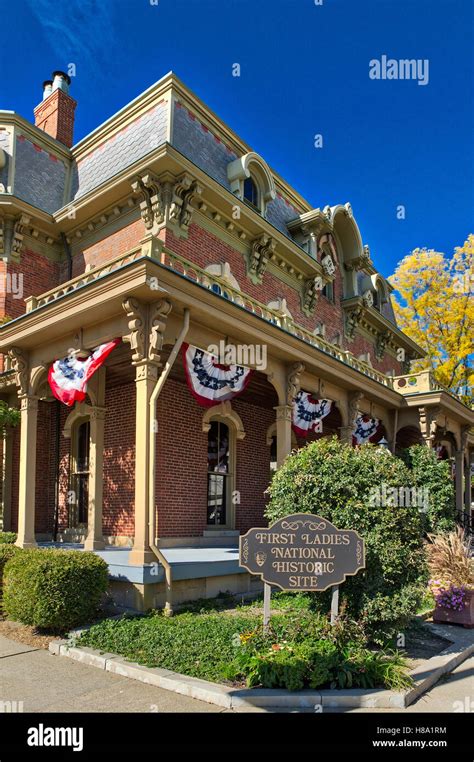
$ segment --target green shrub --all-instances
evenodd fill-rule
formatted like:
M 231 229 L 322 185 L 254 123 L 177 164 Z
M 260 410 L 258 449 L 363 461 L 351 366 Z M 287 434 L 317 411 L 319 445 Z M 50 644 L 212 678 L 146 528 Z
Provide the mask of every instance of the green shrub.
M 2 543 L 4 544 L 0 544 L 0 613 L 3 613 L 2 597 L 3 589 L 3 581 L 4 569 L 7 562 L 15 555 L 24 551 L 12 544 Z
M 92 621 L 108 586 L 108 575 L 107 564 L 95 554 L 81 551 L 44 550 L 32 549 L 14 555 L 5 565 L 4 578 L 3 607 L 8 618 L 41 628 L 59 632 L 63 632 L 71 628 Z
M 271 643 L 271 636 L 266 637 L 255 633 L 252 637 L 245 636 L 237 646 L 235 659 L 227 666 L 227 677 L 234 680 L 244 678 L 248 687 L 283 688 L 290 690 L 314 689 L 322 687 L 328 687 L 341 689 L 357 687 L 366 688 L 384 687 L 400 691 L 411 684 L 411 678 L 406 674 L 407 664 L 402 655 L 391 651 L 373 651 L 352 642 L 341 648 L 336 642 L 326 639 L 313 642 L 299 643 L 289 642 Z
M 423 529 L 421 515 L 417 507 L 377 505 L 371 498 L 381 485 L 397 488 L 410 486 L 411 473 L 399 458 L 370 445 L 356 448 L 343 444 L 335 438 L 322 438 L 292 454 L 275 474 L 269 489 L 270 499 L 265 513 L 271 522 L 290 514 L 301 512 L 317 514 L 327 519 L 340 529 L 356 529 L 364 539 L 366 548 L 366 569 L 347 579 L 341 587 L 341 601 L 346 603 L 347 616 L 362 623 L 372 640 L 382 643 L 396 636 L 417 609 L 424 593 L 427 579 L 426 559 L 422 539 Z M 326 613 L 330 607 L 330 591 L 313 594 L 314 609 Z
M 16 533 L 12 532 L 0 532 L 0 544 L 14 544 L 16 541 L 17 537 Z
M 455 489 L 453 480 L 451 476 L 451 465 L 448 460 L 439 460 L 434 449 L 421 445 L 415 445 L 405 450 L 401 451 L 400 455 L 410 470 L 411 476 L 411 485 L 420 488 L 426 488 L 427 500 L 427 511 L 422 513 L 422 526 L 425 533 L 447 532 L 455 527 Z

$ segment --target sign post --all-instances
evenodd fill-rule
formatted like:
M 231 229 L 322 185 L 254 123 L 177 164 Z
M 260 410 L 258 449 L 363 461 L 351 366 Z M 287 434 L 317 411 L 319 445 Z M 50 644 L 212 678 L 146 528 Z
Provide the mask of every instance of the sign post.
M 277 521 L 267 528 L 253 528 L 240 538 L 239 553 L 240 565 L 250 573 L 259 575 L 264 583 L 264 630 L 268 629 L 270 617 L 270 604 L 271 584 L 288 591 L 325 591 L 332 586 L 331 625 L 335 623 L 338 615 L 339 585 L 349 576 L 353 576 L 365 567 L 365 542 L 355 530 L 338 529 L 329 521 L 313 514 L 300 513 L 291 515 Z
M 264 585 L 264 606 L 263 623 L 264 631 L 267 632 L 269 627 L 270 617 L 270 612 L 271 590 L 271 585 L 265 582 Z

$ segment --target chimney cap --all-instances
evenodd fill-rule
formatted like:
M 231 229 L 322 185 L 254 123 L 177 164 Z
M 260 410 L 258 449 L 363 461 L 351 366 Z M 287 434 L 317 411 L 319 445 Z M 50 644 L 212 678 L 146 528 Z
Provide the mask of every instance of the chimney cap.
M 48 85 L 52 85 L 53 84 L 53 80 L 45 80 L 42 85 L 43 89 Z
M 71 79 L 68 74 L 60 70 L 55 70 L 57 71 L 53 71 L 52 75 L 53 79 L 57 76 L 61 77 L 65 79 L 68 85 L 72 84 L 71 83 Z

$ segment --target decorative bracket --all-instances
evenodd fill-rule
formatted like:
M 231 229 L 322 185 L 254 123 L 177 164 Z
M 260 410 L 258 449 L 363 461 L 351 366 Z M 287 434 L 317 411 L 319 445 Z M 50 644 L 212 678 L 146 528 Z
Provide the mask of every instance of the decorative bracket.
M 164 333 L 166 328 L 167 318 L 172 308 L 171 302 L 165 299 L 161 299 L 157 302 L 150 305 L 143 304 L 133 297 L 129 297 L 121 304 L 127 315 L 130 334 L 123 337 L 124 341 L 130 344 L 132 351 L 132 364 L 136 365 L 147 362 L 160 367 L 160 354 L 163 344 Z
M 28 361 L 27 356 L 21 348 L 13 347 L 8 351 L 8 355 L 11 361 L 11 366 L 15 376 L 15 383 L 17 388 L 19 398 L 28 396 L 29 374 Z
M 0 257 L 12 261 L 19 262 L 23 249 L 24 244 L 23 242 L 25 227 L 30 224 L 31 218 L 25 214 L 21 214 L 18 218 L 14 219 L 9 217 L 4 217 L 0 219 Z
M 288 406 L 292 405 L 300 389 L 300 378 L 305 369 L 304 364 L 297 362 L 290 366 L 287 378 L 287 398 L 286 402 Z
M 140 208 L 142 219 L 147 230 L 155 236 L 163 226 L 169 225 L 179 237 L 187 234 L 193 211 L 191 204 L 194 197 L 202 194 L 202 187 L 189 173 L 184 173 L 177 178 L 168 173 L 159 177 L 150 171 L 136 177 L 131 182 L 132 192 L 140 196 Z
M 303 313 L 308 317 L 312 315 L 315 309 L 318 297 L 318 291 L 322 291 L 323 285 L 321 276 L 316 276 L 306 280 L 303 287 L 301 295 L 301 304 Z
M 420 429 L 423 439 L 430 445 L 436 433 L 437 425 L 436 418 L 441 409 L 438 405 L 435 407 L 419 407 L 419 415 Z
M 375 346 L 375 355 L 378 360 L 383 359 L 385 352 L 386 347 L 392 333 L 387 329 L 386 331 L 379 332 L 376 339 Z
M 364 306 L 359 304 L 352 309 L 346 313 L 345 320 L 345 333 L 347 338 L 351 340 L 354 338 L 355 332 L 357 328 L 360 323 L 365 310 Z
M 269 259 L 273 254 L 276 247 L 276 241 L 265 233 L 252 240 L 251 247 L 248 257 L 247 275 L 254 284 L 261 284 Z

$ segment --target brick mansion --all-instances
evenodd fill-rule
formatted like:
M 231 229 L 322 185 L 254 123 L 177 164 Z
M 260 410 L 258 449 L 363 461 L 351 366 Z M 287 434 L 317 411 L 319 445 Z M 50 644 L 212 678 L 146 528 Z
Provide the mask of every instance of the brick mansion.
M 313 207 L 171 72 L 76 144 L 73 140 L 75 103 L 67 74 L 55 72 L 34 112 L 34 124 L 12 111 L 0 111 L 0 271 L 4 286 L 0 296 L 1 399 L 21 410 L 21 425 L 4 432 L 2 486 L 3 528 L 16 530 L 20 547 L 54 543 L 84 547 L 106 557 L 117 599 L 137 610 L 227 590 L 249 593 L 256 583 L 238 566 L 238 536 L 254 526 L 264 526 L 265 492 L 272 474 L 292 450 L 320 437 L 335 435 L 347 443 L 373 442 L 396 452 L 417 442 L 436 449 L 455 464 L 456 504 L 458 514 L 470 517 L 474 412 L 434 381 L 429 371 L 410 373 L 410 362 L 423 356 L 423 350 L 397 327 L 387 280 L 378 272 L 349 203 Z M 89 380 L 85 398 L 68 406 L 53 396 L 49 379 L 52 363 L 71 356 L 82 363 L 109 341 L 115 346 Z M 215 357 L 210 347 L 226 347 L 234 357 Z M 14 291 L 21 275 L 23 297 Z

